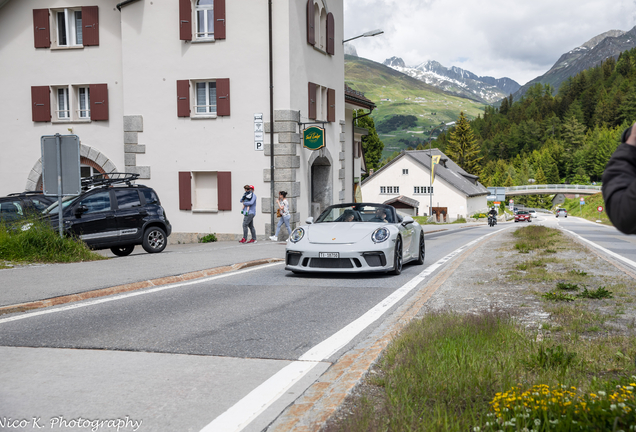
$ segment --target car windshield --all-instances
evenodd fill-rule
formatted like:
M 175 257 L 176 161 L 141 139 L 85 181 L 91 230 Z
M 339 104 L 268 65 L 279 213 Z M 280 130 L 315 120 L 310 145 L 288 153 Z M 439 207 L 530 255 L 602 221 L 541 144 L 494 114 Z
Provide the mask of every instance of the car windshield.
M 51 214 L 57 214 L 59 210 L 58 207 L 58 201 L 56 201 L 48 207 L 42 213 L 46 215 Z M 78 197 L 74 196 L 68 196 L 62 198 L 62 205 L 64 209 L 66 208 Z
M 315 223 L 330 222 L 351 222 L 394 223 L 395 214 L 393 208 L 389 206 L 380 204 L 342 204 L 327 208 L 318 218 Z
M 526 214 L 530 214 L 526 211 L 518 211 L 518 214 L 521 215 Z

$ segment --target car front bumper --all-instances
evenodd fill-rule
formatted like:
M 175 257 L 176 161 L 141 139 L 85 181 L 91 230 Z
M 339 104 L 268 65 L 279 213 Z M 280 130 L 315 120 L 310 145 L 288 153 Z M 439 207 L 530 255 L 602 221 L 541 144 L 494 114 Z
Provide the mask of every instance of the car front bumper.
M 338 272 L 347 273 L 370 272 L 385 272 L 393 270 L 394 262 L 394 241 L 391 239 L 387 241 L 362 250 L 350 249 L 345 250 L 341 247 L 333 247 L 336 245 L 322 244 L 304 244 L 302 248 L 289 244 L 287 248 L 285 258 L 286 270 L 297 272 Z M 321 253 L 333 253 L 338 252 L 338 258 L 325 258 L 320 256 Z M 341 246 L 354 246 L 352 245 L 337 245 Z

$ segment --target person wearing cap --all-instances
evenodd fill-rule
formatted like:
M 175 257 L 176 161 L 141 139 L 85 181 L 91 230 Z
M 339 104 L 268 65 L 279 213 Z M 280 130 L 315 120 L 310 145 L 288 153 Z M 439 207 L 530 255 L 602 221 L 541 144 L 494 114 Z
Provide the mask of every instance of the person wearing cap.
M 245 192 L 240 201 L 243 205 L 243 209 L 241 213 L 243 214 L 243 238 L 238 242 L 243 244 L 248 243 L 256 243 L 256 233 L 253 221 L 256 213 L 256 196 L 254 192 L 254 185 L 244 185 Z M 247 242 L 248 231 L 248 227 L 251 233 L 251 239 Z

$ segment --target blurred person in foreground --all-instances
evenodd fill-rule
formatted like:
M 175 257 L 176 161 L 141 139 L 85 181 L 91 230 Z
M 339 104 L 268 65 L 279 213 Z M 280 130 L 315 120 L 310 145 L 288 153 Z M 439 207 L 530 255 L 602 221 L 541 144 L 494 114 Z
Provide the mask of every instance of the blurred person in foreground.
M 602 192 L 608 217 L 617 229 L 626 234 L 636 234 L 636 122 L 634 125 L 623 132 L 620 144 L 608 162 L 602 177 Z

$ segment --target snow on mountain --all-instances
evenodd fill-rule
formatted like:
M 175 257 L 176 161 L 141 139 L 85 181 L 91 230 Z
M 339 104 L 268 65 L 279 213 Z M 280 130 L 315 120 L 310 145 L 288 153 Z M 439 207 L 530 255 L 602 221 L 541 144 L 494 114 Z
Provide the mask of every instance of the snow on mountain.
M 515 92 L 522 86 L 510 78 L 481 77 L 469 71 L 456 67 L 447 68 L 435 61 L 428 61 L 415 66 L 407 66 L 400 57 L 392 57 L 386 60 L 383 64 L 412 77 L 446 91 L 452 92 L 485 103 L 494 103 Z

